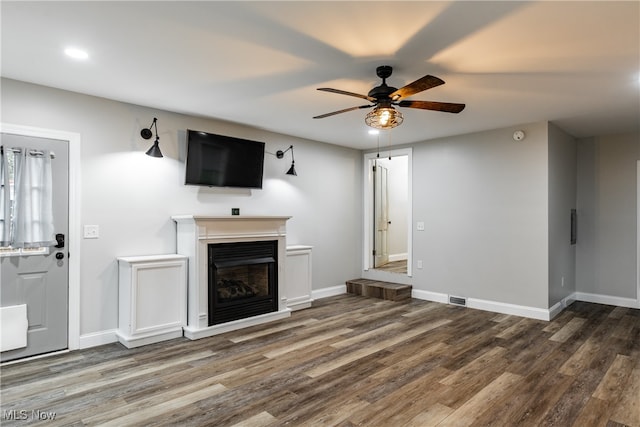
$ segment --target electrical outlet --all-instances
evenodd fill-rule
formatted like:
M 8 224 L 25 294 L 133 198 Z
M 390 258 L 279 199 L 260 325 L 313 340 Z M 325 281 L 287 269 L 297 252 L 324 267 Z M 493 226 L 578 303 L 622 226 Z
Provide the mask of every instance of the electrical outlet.
M 97 225 L 86 225 L 84 226 L 84 230 L 83 237 L 86 239 L 95 239 L 99 238 L 99 226 Z
M 418 269 L 422 269 L 423 267 L 423 261 L 421 260 L 417 260 L 417 267 Z
M 417 230 L 419 231 L 423 231 L 425 230 L 425 226 L 424 222 L 420 221 L 421 222 L 417 222 Z

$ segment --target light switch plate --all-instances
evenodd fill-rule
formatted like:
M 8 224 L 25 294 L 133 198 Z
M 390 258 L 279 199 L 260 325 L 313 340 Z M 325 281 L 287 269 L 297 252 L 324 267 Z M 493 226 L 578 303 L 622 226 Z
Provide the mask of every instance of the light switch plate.
M 95 239 L 99 238 L 99 226 L 97 225 L 85 225 L 84 228 L 83 237 L 86 239 Z

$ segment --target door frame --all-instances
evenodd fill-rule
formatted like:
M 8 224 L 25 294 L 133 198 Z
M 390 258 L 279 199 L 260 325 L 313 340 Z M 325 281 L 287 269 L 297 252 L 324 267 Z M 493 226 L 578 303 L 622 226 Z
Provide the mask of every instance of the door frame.
M 68 141 L 69 157 L 69 186 L 68 190 L 69 198 L 69 235 L 67 239 L 69 256 L 67 258 L 69 269 L 68 298 L 68 350 L 79 349 L 80 345 L 80 233 L 76 232 L 80 229 L 80 143 L 81 139 L 78 133 L 20 125 L 4 123 L 0 123 L 0 133 L 5 133 L 24 136 L 35 137 Z
M 373 160 L 378 158 L 378 152 L 364 153 L 363 169 L 364 175 L 363 183 L 364 187 L 363 224 L 363 271 L 367 271 L 374 268 L 372 264 L 373 236 L 372 238 L 374 220 L 373 215 L 373 174 L 371 165 Z M 407 277 L 412 277 L 412 246 L 413 242 L 412 235 L 413 226 L 412 215 L 412 148 L 407 148 L 389 150 L 385 157 L 407 156 L 408 160 L 407 171 L 407 184 L 408 198 L 407 225 L 408 229 L 407 236 Z

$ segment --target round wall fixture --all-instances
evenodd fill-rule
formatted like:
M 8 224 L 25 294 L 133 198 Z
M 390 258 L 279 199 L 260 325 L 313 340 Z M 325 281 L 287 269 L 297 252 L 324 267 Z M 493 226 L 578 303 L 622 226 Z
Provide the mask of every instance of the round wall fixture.
M 520 130 L 518 130 L 513 133 L 513 139 L 516 141 L 520 141 L 524 139 L 525 138 L 525 134 L 524 131 Z

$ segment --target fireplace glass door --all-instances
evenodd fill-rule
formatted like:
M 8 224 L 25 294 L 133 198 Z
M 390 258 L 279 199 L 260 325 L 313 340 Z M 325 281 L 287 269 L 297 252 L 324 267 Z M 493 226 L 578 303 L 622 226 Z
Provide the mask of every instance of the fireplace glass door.
M 209 244 L 209 325 L 217 324 L 277 311 L 277 241 L 259 241 L 255 242 L 246 242 L 215 244 Z

